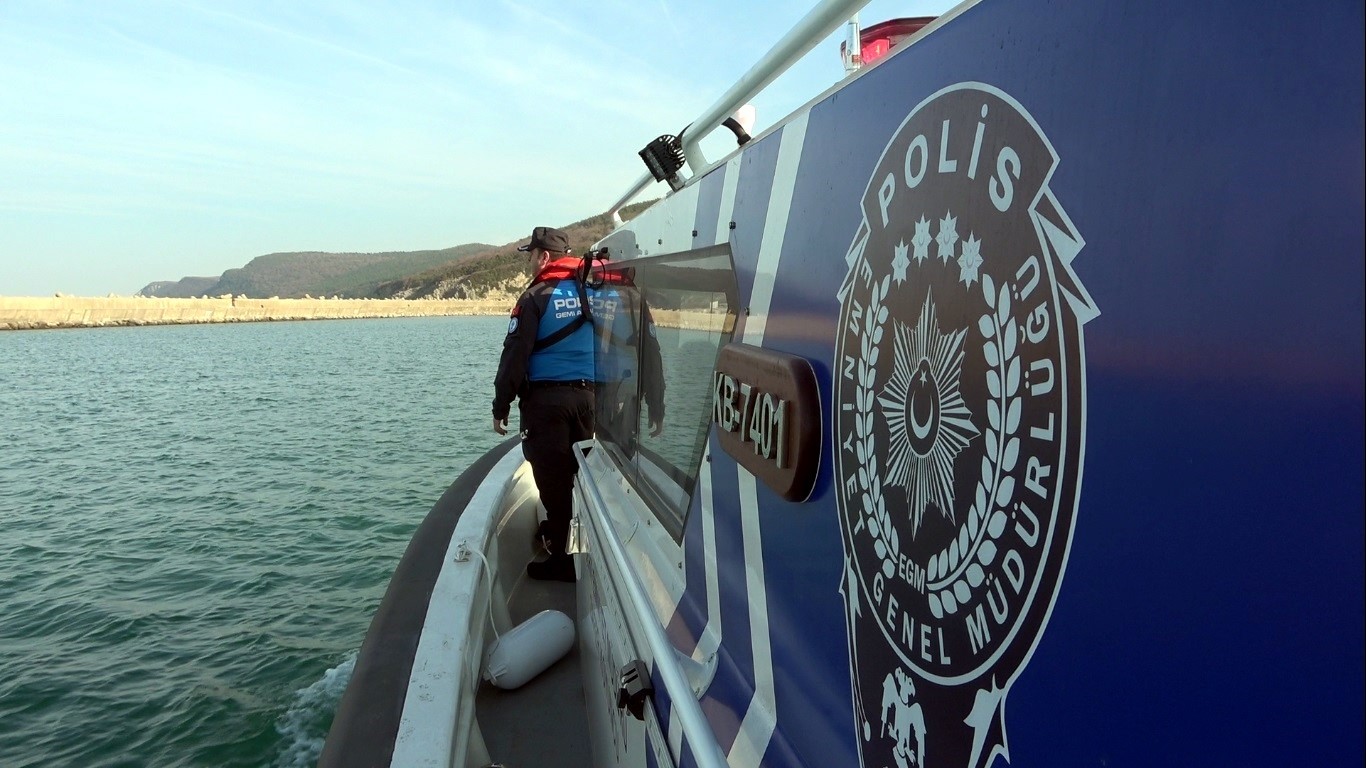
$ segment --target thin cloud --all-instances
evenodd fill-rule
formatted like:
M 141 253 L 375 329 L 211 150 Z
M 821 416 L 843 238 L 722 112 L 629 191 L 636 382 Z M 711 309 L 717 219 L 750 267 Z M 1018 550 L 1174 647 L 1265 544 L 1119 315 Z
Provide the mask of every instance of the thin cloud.
M 683 44 L 683 37 L 665 0 L 659 0 L 659 6 L 663 16 L 673 35 L 675 42 L 679 44 Z

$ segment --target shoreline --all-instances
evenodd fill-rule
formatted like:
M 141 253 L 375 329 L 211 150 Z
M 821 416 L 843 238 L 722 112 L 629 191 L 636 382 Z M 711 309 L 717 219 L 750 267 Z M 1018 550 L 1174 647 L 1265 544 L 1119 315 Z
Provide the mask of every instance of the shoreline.
M 516 298 L 500 296 L 478 299 L 343 299 L 338 298 L 260 299 L 226 295 L 214 298 L 78 297 L 57 295 L 53 297 L 0 297 L 0 331 L 44 330 L 70 328 L 130 327 L 135 326 L 403 317 L 507 315 Z
M 11 331 L 225 323 L 448 316 L 507 316 L 516 301 L 516 296 L 499 294 L 481 299 L 342 299 L 338 298 L 264 299 L 225 296 L 215 298 L 87 297 L 0 297 L 0 332 Z M 725 315 L 705 310 L 653 309 L 654 320 L 659 327 L 714 332 L 729 332 L 731 321 Z

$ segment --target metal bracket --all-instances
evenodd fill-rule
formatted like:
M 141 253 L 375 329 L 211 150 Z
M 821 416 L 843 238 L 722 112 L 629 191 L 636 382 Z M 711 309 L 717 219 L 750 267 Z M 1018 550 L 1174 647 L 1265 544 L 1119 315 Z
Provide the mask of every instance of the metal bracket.
M 576 514 L 571 517 L 569 530 L 564 551 L 568 554 L 583 554 L 588 552 L 585 539 L 582 522 L 579 516 Z
M 652 698 L 654 691 L 648 667 L 641 660 L 637 659 L 622 667 L 619 674 L 621 683 L 617 698 L 617 707 L 628 711 L 638 720 L 644 720 L 644 706 L 647 699 Z

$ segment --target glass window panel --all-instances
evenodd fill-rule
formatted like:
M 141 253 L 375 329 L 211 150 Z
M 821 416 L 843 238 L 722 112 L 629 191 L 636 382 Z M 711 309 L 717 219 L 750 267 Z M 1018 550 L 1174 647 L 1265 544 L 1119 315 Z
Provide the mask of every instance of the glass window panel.
M 682 525 L 693 493 L 710 422 L 712 374 L 720 347 L 730 341 L 735 323 L 734 302 L 735 282 L 728 244 L 688 252 L 610 264 L 589 280 L 595 285 L 594 313 L 598 342 L 598 436 L 676 538 L 681 536 Z

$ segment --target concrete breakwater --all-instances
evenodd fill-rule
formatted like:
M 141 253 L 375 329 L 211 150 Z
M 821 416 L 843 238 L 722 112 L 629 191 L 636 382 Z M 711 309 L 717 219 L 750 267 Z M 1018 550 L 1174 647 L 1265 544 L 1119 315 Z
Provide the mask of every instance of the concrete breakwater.
M 479 299 L 414 300 L 305 298 L 301 299 L 254 299 L 238 296 L 181 299 L 130 297 L 0 297 L 0 331 L 7 330 L 270 321 L 466 315 L 506 315 L 515 301 L 514 297 Z

